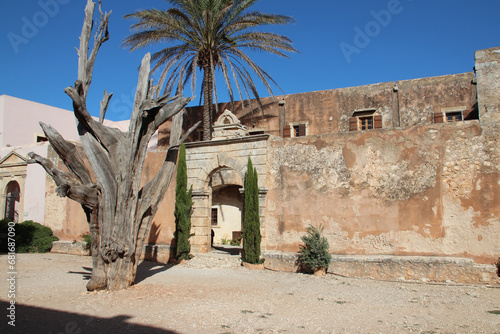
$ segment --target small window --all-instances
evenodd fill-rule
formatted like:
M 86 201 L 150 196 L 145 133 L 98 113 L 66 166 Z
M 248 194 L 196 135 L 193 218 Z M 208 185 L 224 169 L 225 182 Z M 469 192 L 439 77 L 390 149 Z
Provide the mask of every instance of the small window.
M 373 129 L 373 116 L 369 116 L 371 117 L 359 117 L 358 119 L 359 123 L 358 128 L 361 130 L 369 130 Z
M 464 120 L 464 113 L 466 113 L 466 108 L 465 106 L 462 106 L 458 107 L 451 107 L 441 108 L 441 111 L 434 114 L 434 123 L 441 123 L 445 122 L 449 123 L 456 122 L 460 122 Z
M 247 133 L 249 133 L 249 135 L 261 135 L 265 134 L 264 130 L 251 130 Z
M 216 208 L 212 208 L 211 211 L 211 225 L 213 226 L 217 226 L 218 224 L 218 209 Z
M 290 127 L 288 128 L 284 128 L 284 136 L 285 138 L 294 137 L 298 137 L 307 136 L 308 134 L 308 123 L 306 122 L 302 122 L 300 123 L 290 123 Z
M 462 113 L 463 112 L 447 112 L 446 115 L 446 121 L 449 122 L 459 122 L 463 120 Z
M 349 131 L 360 131 L 376 129 L 382 129 L 382 115 L 375 115 L 376 109 L 369 109 L 367 110 L 363 110 L 355 111 L 349 121 Z
M 43 136 L 37 135 L 36 138 L 36 142 L 38 143 L 43 142 L 47 142 L 48 140 L 47 138 Z

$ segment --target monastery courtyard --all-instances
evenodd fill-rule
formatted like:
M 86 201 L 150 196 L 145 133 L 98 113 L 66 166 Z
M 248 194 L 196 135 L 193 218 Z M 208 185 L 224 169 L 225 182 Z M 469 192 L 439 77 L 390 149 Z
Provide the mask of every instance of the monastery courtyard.
M 7 324 L 3 319 L 0 326 L 1 333 L 256 333 L 500 333 L 500 285 L 464 285 L 451 282 L 439 284 L 347 278 L 330 274 L 325 277 L 293 273 L 251 270 L 236 266 L 225 268 L 204 268 L 201 261 L 178 265 L 164 265 L 146 261 L 140 264 L 135 285 L 128 289 L 116 292 L 86 292 L 85 286 L 92 270 L 91 257 L 47 253 L 49 254 L 17 254 L 16 259 L 16 328 L 5 331 Z M 0 255 L 0 270 L 7 274 L 7 255 Z M 3 278 L 0 282 L 0 291 L 8 291 L 8 282 Z M 0 298 L 1 308 L 8 307 L 5 293 Z

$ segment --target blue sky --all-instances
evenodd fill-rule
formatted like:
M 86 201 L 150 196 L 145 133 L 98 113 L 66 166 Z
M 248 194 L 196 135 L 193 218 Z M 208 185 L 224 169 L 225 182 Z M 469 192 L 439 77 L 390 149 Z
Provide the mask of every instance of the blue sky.
M 373 0 L 345 1 L 259 0 L 254 8 L 263 12 L 291 15 L 297 22 L 293 25 L 270 27 L 271 31 L 286 35 L 291 38 L 300 53 L 290 55 L 289 59 L 261 53 L 248 54 L 278 82 L 285 94 L 322 90 L 384 82 L 466 72 L 471 71 L 474 65 L 474 50 L 500 46 L 500 0 Z M 77 55 L 74 47 L 78 47 L 86 0 L 22 0 L 18 1 L 2 1 L 0 5 L 0 93 L 71 110 L 71 99 L 62 91 L 75 82 L 77 70 Z M 143 8 L 168 8 L 165 0 L 102 0 L 104 11 L 112 10 L 110 25 L 110 40 L 104 44 L 98 56 L 87 104 L 92 114 L 97 116 L 104 89 L 114 93 L 106 118 L 114 120 L 129 119 L 137 80 L 138 66 L 146 51 L 157 51 L 159 47 L 131 52 L 121 47 L 122 40 L 129 34 L 132 21 L 123 19 L 124 15 Z M 219 88 L 219 101 L 228 101 L 228 96 L 220 81 Z M 270 95 L 262 88 L 259 93 L 264 96 Z M 274 94 L 281 95 L 277 88 Z

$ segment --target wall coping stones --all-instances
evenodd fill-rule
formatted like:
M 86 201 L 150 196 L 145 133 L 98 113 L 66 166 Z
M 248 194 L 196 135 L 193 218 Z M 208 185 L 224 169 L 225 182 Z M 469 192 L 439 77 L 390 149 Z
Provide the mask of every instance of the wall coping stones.
M 185 148 L 194 148 L 210 146 L 218 146 L 232 144 L 236 143 L 240 143 L 269 140 L 270 134 L 261 134 L 259 135 L 253 135 L 242 137 L 227 139 L 193 142 L 185 143 Z
M 477 264 L 470 258 L 438 256 L 407 256 L 385 255 L 333 255 L 328 273 L 347 277 L 366 278 L 395 281 L 430 282 L 474 284 L 483 284 L 500 283 L 496 268 L 493 264 Z M 291 253 L 275 251 L 265 251 L 262 256 L 266 259 L 264 263 L 266 269 L 281 271 L 298 272 L 297 261 L 299 253 Z

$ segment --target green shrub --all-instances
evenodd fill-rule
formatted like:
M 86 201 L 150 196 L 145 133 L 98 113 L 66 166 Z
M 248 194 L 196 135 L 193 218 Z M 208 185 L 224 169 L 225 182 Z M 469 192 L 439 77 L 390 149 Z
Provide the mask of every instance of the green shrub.
M 50 228 L 30 220 L 15 225 L 15 230 L 16 252 L 19 253 L 43 253 L 48 252 L 51 250 L 53 242 L 58 240 L 58 238 L 54 236 Z M 3 233 L 4 226 L 7 226 L 8 222 L 2 220 L 0 224 L 0 233 Z M 3 247 L 3 242 L 2 245 L 2 251 L 6 251 Z
M 175 196 L 176 196 L 174 213 L 175 219 L 175 225 L 176 229 L 174 235 L 176 242 L 176 251 L 175 260 L 188 260 L 193 257 L 190 253 L 191 249 L 189 238 L 192 236 L 191 231 L 191 218 L 193 201 L 192 200 L 192 185 L 189 191 L 187 191 L 187 168 L 185 148 L 184 144 L 182 144 L 179 151 L 179 159 L 177 169 Z
M 327 238 L 321 235 L 324 229 L 322 226 L 320 228 L 309 225 L 306 229 L 306 235 L 302 236 L 301 238 L 304 243 L 301 247 L 299 253 L 299 258 L 298 260 L 301 267 L 313 271 L 320 268 L 328 269 L 332 255 L 329 252 L 329 244 Z
M 3 219 L 1 220 L 0 221 L 0 252 L 5 253 L 9 252 L 8 251 L 8 242 L 7 244 L 8 238 L 8 223 L 11 221 L 8 219 Z
M 224 245 L 229 245 L 231 243 L 231 239 L 228 239 L 230 238 L 226 235 L 222 237 L 221 240 L 221 244 Z
M 244 207 L 243 245 L 242 258 L 243 262 L 254 264 L 261 264 L 265 260 L 260 258 L 260 250 L 261 238 L 260 227 L 259 204 L 259 200 L 258 175 L 256 170 L 253 166 L 250 158 L 248 158 L 247 173 L 245 180 Z
M 81 235 L 81 237 L 85 244 L 85 250 L 90 250 L 91 248 L 92 243 L 92 239 L 90 233 L 85 233 Z
M 240 246 L 241 244 L 241 237 L 239 238 L 233 239 L 230 241 L 230 245 L 233 246 Z

